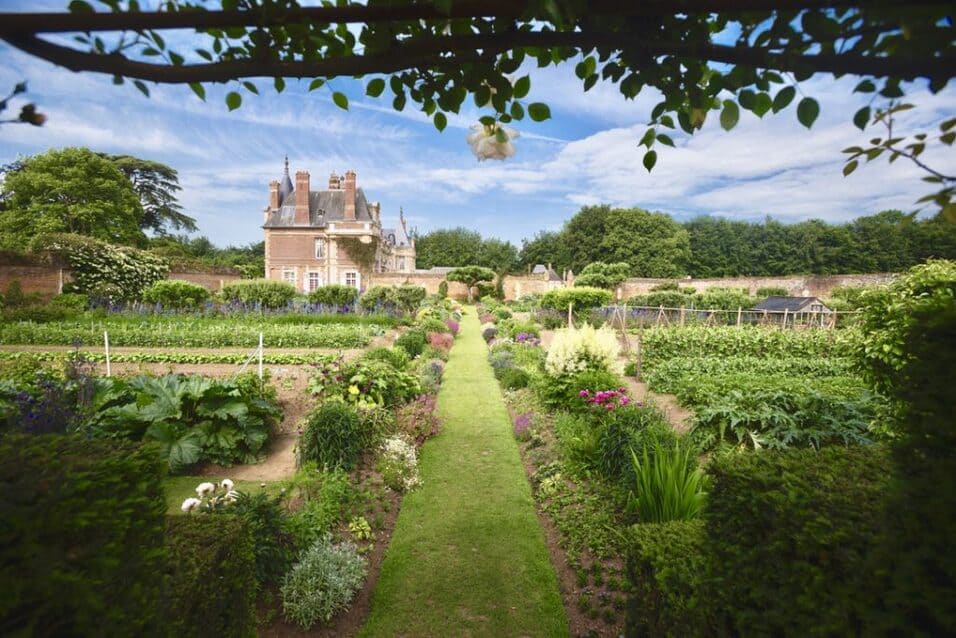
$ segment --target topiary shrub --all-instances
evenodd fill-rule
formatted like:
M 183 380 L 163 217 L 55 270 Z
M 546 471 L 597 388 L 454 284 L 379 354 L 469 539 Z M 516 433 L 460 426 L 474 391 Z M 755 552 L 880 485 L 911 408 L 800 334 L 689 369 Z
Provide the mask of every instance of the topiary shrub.
M 448 297 L 448 283 L 446 280 L 442 280 L 439 284 L 437 293 L 439 297 L 443 299 Z
M 350 470 L 355 466 L 360 452 L 361 434 L 359 420 L 354 409 L 342 401 L 330 400 L 320 405 L 307 416 L 305 429 L 299 443 L 299 465 L 314 461 L 318 467 L 339 468 Z
M 166 527 L 165 546 L 168 553 L 165 594 L 162 609 L 162 617 L 166 635 L 181 637 L 215 636 L 245 638 L 256 635 L 256 566 L 252 538 L 243 520 L 227 516 L 189 515 L 170 517 Z
M 625 624 L 625 637 L 630 638 L 641 638 L 646 636 L 693 637 L 709 635 L 706 614 L 707 602 L 700 599 L 700 581 L 706 562 L 704 547 L 704 524 L 702 520 L 635 525 L 628 529 L 626 551 L 626 575 L 633 591 L 628 599 Z
M 626 262 L 607 263 L 603 262 L 594 262 L 587 265 L 576 277 L 574 283 L 575 287 L 589 287 L 611 289 L 626 281 L 632 270 L 631 265 Z
M 333 545 L 331 534 L 326 534 L 303 554 L 287 576 L 281 589 L 284 616 L 306 630 L 321 622 L 328 622 L 336 614 L 347 609 L 356 591 L 361 588 L 367 569 L 366 560 L 358 554 L 356 547 L 348 542 Z
M 400 310 L 407 313 L 412 313 L 418 308 L 427 295 L 426 289 L 421 286 L 409 285 L 407 284 L 393 288 L 391 292 L 393 301 Z
M 221 295 L 224 300 L 273 309 L 285 307 L 296 296 L 296 289 L 292 284 L 282 281 L 277 281 L 265 279 L 257 279 L 253 280 L 244 280 L 227 284 L 222 288 Z
M 319 304 L 327 306 L 354 306 L 358 293 L 354 287 L 340 284 L 329 284 L 331 285 L 322 286 L 309 293 L 308 298 L 309 302 L 313 304 Z
M 714 480 L 707 506 L 706 552 L 709 556 L 704 596 L 715 612 L 717 633 L 733 635 L 863 635 L 863 620 L 881 594 L 873 587 L 874 576 L 866 567 L 880 531 L 886 492 L 889 486 L 890 465 L 883 449 L 854 446 L 738 454 L 717 458 L 711 467 Z
M 160 617 L 164 562 L 163 539 L 166 505 L 162 487 L 163 465 L 155 449 L 117 440 L 99 441 L 68 435 L 31 435 L 6 434 L 0 440 L 0 571 L 0 635 L 61 636 L 102 636 L 157 635 L 166 619 Z
M 612 293 L 608 290 L 589 287 L 574 287 L 572 288 L 558 288 L 550 290 L 542 296 L 540 304 L 542 308 L 550 308 L 566 312 L 570 303 L 574 312 L 607 305 L 612 301 Z
M 427 333 L 431 332 L 440 333 L 450 333 L 450 329 L 446 323 L 437 317 L 429 316 L 423 318 L 417 322 L 418 328 L 421 331 Z
M 373 286 L 368 289 L 361 296 L 359 302 L 361 307 L 365 310 L 383 310 L 395 304 L 391 287 L 385 286 Z
M 205 287 L 191 282 L 179 280 L 162 280 L 152 284 L 143 291 L 142 301 L 153 304 L 161 304 L 164 308 L 175 309 L 186 309 L 197 308 L 210 298 L 210 293 Z
M 403 349 L 408 354 L 410 358 L 414 358 L 420 355 L 424 349 L 427 340 L 425 333 L 419 330 L 410 330 L 399 336 L 394 343 L 395 347 Z

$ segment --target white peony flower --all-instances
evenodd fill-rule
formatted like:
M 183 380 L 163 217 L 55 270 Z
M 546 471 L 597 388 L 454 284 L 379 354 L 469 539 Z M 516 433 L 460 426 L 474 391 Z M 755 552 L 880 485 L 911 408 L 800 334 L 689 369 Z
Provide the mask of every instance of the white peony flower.
M 192 497 L 184 500 L 181 506 L 182 511 L 187 513 L 191 511 L 197 507 L 201 505 L 201 500 L 197 498 Z
M 234 487 L 233 481 L 227 478 L 222 480 L 220 485 L 228 492 L 233 491 Z
M 515 148 L 512 142 L 520 136 L 519 132 L 512 128 L 497 123 L 490 125 L 485 125 L 480 123 L 469 127 L 473 132 L 466 136 L 467 141 L 478 160 L 493 159 L 502 160 L 515 155 Z
M 196 488 L 197 493 L 200 498 L 214 493 L 216 489 L 215 483 L 208 482 L 204 482 L 199 484 Z

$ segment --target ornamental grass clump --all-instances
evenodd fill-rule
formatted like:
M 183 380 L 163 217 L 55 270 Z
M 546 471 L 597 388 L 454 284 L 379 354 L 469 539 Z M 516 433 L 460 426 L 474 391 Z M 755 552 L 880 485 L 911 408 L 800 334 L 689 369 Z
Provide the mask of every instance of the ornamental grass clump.
M 700 515 L 706 502 L 708 482 L 707 477 L 695 462 L 691 449 L 678 444 L 667 449 L 655 443 L 652 455 L 646 447 L 640 457 L 631 449 L 631 458 L 633 466 L 634 480 L 627 509 L 643 523 L 659 523 L 677 520 L 692 520 Z
M 284 616 L 306 630 L 318 623 L 330 621 L 337 613 L 347 610 L 356 591 L 361 587 L 367 572 L 367 563 L 352 543 L 348 542 L 333 544 L 331 534 L 326 533 L 301 555 L 299 562 L 288 573 L 281 588 Z
M 545 362 L 545 370 L 551 377 L 561 377 L 570 376 L 587 371 L 604 371 L 620 373 L 621 369 L 618 359 L 620 348 L 617 338 L 612 330 L 605 328 L 595 329 L 587 324 L 578 329 L 562 329 L 556 331 Z

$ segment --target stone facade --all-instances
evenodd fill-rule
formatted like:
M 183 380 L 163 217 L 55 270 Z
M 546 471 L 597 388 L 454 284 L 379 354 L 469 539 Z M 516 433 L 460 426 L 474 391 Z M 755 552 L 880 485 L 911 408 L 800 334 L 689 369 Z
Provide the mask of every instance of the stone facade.
M 331 283 L 350 285 L 362 290 L 372 285 L 371 279 L 382 274 L 411 274 L 415 269 L 415 240 L 409 236 L 403 211 L 399 215 L 399 225 L 393 228 L 382 228 L 380 203 L 368 201 L 363 190 L 357 186 L 357 177 L 355 171 L 347 171 L 343 177 L 332 172 L 326 190 L 312 191 L 310 173 L 298 170 L 293 186 L 286 159 L 285 172 L 281 181 L 272 181 L 269 188 L 269 205 L 264 209 L 265 259 L 265 278 L 287 281 L 303 293 Z M 346 240 L 354 240 L 366 245 L 376 244 L 374 264 L 371 268 L 355 263 L 345 246 Z

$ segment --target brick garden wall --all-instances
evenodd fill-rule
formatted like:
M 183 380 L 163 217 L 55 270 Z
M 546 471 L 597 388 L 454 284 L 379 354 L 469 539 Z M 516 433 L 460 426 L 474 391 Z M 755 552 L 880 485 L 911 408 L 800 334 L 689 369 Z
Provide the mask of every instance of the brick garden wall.
M 5 290 L 10 283 L 15 280 L 19 282 L 24 293 L 38 293 L 46 297 L 50 297 L 60 292 L 62 285 L 70 281 L 71 275 L 69 270 L 51 266 L 24 266 L 0 265 L 0 290 Z M 241 280 L 240 274 L 231 273 L 188 272 L 170 272 L 168 278 L 189 281 L 203 286 L 212 291 L 218 291 L 223 284 Z
M 770 287 L 780 287 L 786 289 L 790 296 L 805 296 L 828 297 L 833 289 L 840 286 L 874 285 L 887 283 L 898 275 L 890 273 L 878 273 L 874 274 L 830 275 L 799 275 L 779 277 L 748 277 L 732 278 L 688 279 L 680 280 L 681 285 L 693 287 L 700 291 L 713 287 L 746 288 L 749 294 L 754 295 L 759 288 Z M 631 297 L 648 293 L 655 285 L 675 281 L 666 279 L 633 278 L 626 281 L 620 288 L 620 297 L 625 300 Z

